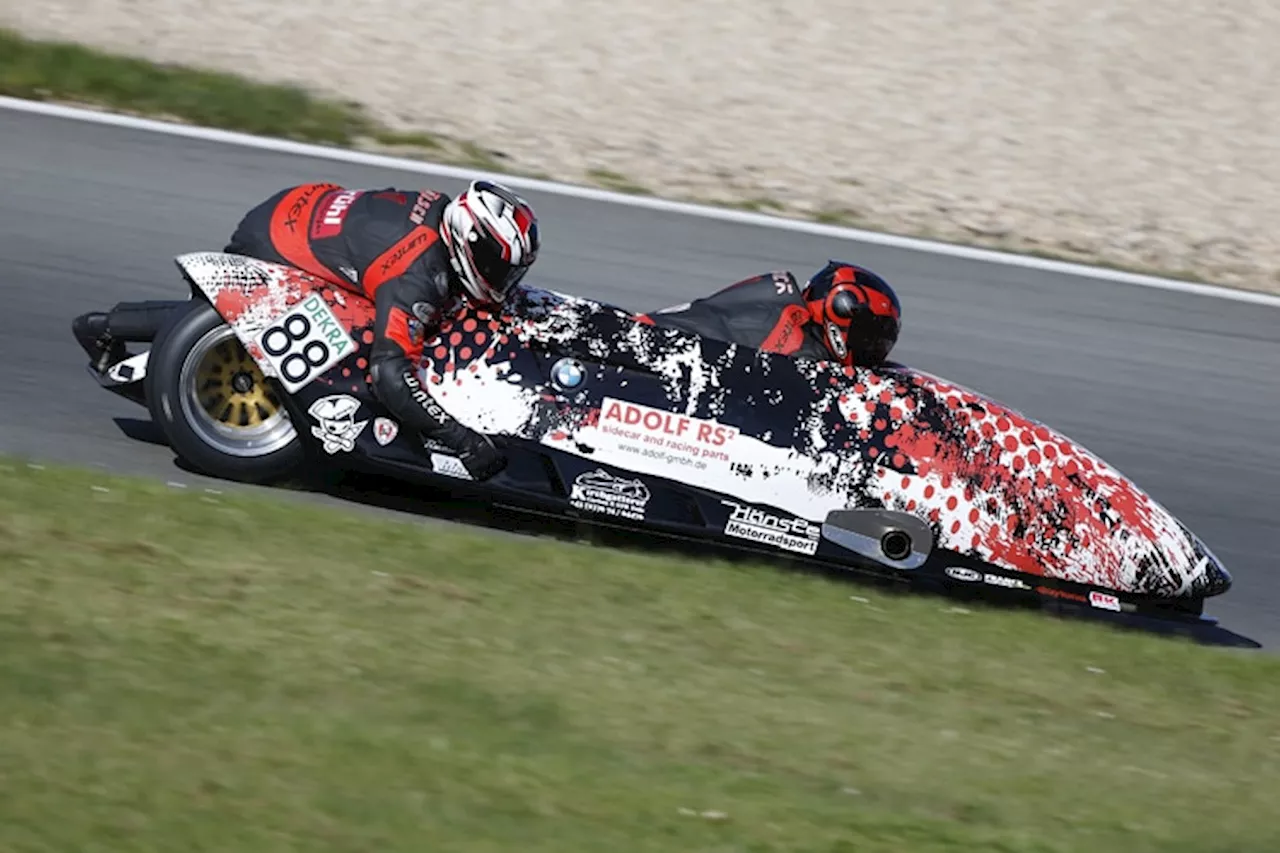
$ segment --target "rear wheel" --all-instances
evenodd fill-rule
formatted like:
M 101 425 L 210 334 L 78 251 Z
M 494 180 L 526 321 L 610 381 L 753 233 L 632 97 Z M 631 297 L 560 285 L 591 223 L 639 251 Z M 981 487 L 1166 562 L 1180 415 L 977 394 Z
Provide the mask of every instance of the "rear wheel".
M 175 452 L 193 466 L 216 477 L 251 482 L 265 482 L 280 479 L 295 470 L 304 459 L 304 449 L 283 403 L 278 385 L 266 378 L 233 331 L 208 303 L 196 298 L 176 314 L 154 343 L 145 380 L 152 418 L 160 425 Z

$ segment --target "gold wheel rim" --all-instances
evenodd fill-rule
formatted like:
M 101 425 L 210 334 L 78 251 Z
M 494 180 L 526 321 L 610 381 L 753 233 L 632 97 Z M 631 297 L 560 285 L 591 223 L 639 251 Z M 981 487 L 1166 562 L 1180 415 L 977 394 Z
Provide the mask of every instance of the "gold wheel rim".
M 205 414 L 213 421 L 231 430 L 259 428 L 281 411 L 281 400 L 267 382 L 261 370 L 238 339 L 232 338 L 220 342 L 205 353 L 196 370 L 197 399 Z

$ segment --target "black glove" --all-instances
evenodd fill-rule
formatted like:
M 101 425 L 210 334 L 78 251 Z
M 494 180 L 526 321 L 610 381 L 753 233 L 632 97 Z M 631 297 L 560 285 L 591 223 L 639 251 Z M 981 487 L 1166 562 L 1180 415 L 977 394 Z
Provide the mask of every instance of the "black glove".
M 460 460 L 472 478 L 478 481 L 489 479 L 506 468 L 508 460 L 488 436 L 463 428 L 460 439 L 449 443 L 458 450 Z

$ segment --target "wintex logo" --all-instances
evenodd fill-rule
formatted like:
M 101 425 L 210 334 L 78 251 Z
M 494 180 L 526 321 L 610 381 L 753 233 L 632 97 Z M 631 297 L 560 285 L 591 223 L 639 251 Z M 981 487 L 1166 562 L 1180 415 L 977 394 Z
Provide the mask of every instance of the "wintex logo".
M 726 535 L 809 555 L 816 553 L 821 532 L 819 527 L 803 519 L 782 517 L 736 502 L 721 500 L 723 504 L 733 509 L 724 531 Z

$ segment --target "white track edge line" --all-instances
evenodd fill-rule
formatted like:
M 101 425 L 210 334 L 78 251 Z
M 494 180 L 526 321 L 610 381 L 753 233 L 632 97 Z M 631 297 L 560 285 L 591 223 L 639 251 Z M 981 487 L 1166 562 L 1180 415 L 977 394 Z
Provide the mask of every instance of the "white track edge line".
M 725 208 L 634 195 L 563 183 L 294 141 L 57 104 L 0 96 L 0 109 L 74 120 L 280 153 L 463 180 L 484 176 L 516 188 L 604 203 L 852 241 L 959 259 L 1022 268 L 1280 308 L 1280 296 L 1204 283 L 1179 280 L 983 248 L 972 247 Z

